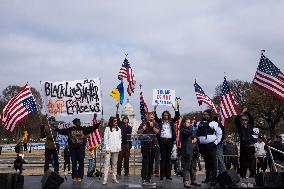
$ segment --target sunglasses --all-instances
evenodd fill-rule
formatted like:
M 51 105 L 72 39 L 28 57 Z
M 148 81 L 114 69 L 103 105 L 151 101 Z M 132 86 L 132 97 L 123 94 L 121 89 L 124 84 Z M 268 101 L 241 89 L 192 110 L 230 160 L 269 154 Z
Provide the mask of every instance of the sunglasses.
M 248 119 L 241 119 L 241 121 L 248 121 Z

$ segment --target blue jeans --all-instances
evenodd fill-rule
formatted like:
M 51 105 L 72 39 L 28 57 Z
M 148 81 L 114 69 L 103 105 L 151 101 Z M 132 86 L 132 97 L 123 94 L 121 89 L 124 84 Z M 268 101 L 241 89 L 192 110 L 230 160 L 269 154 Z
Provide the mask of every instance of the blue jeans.
M 82 179 L 84 175 L 84 163 L 85 153 L 85 149 L 83 148 L 79 148 L 77 149 L 70 149 L 71 158 L 72 164 L 72 179 L 76 178 L 80 178 Z M 77 164 L 78 162 L 79 166 L 77 168 Z
M 92 159 L 88 159 L 88 172 L 89 172 L 93 169 L 94 165 L 94 160 Z
M 225 171 L 225 168 L 223 154 L 223 144 L 219 143 L 217 146 L 217 161 L 219 174 Z

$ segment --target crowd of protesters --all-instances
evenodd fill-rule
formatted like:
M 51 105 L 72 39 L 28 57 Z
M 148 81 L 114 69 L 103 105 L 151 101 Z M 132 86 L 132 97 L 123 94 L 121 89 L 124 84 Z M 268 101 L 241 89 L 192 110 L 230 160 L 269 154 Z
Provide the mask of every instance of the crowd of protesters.
M 269 146 L 282 151 L 284 148 L 281 137 L 269 138 L 259 134 L 256 138 L 253 130 L 254 126 L 253 117 L 246 108 L 235 118 L 236 134 L 226 133 L 224 127 L 210 109 L 203 111 L 200 120 L 186 116 L 181 116 L 178 108 L 172 105 L 175 115 L 173 119 L 169 111 L 163 111 L 160 119 L 156 111 L 158 106 L 153 107 L 154 111 L 148 113 L 146 119 L 142 121 L 137 133 L 141 142 L 142 165 L 141 174 L 142 185 L 154 184 L 152 176 L 154 175 L 160 178 L 160 180 L 172 180 L 173 175 L 182 176 L 183 184 L 186 189 L 192 186 L 202 186 L 196 179 L 197 165 L 201 171 L 200 158 L 204 159 L 205 167 L 205 180 L 201 181 L 214 186 L 217 182 L 217 176 L 227 170 L 233 169 L 243 178 L 253 177 L 260 172 L 270 171 L 274 171 L 273 161 L 277 163 L 284 161 L 284 156 L 280 153 L 273 151 L 271 157 Z M 80 119 L 76 118 L 73 121 L 74 126 L 66 129 L 59 129 L 56 125 L 55 117 L 50 117 L 43 120 L 41 130 L 41 138 L 46 137 L 45 148 L 45 157 L 44 172 L 48 171 L 50 162 L 52 160 L 55 173 L 59 174 L 58 148 L 59 144 L 56 141 L 57 134 L 68 135 L 68 143 L 61 154 L 64 159 L 64 173 L 70 172 L 72 167 L 72 178 L 74 182 L 81 182 L 84 175 L 84 170 L 85 148 L 88 134 L 96 130 L 100 125 L 100 121 L 94 121 L 93 126 L 87 127 L 82 127 Z M 130 151 L 132 147 L 131 137 L 132 131 L 132 127 L 127 116 L 120 118 L 119 111 L 119 104 L 116 105 L 116 116 L 109 117 L 108 126 L 104 129 L 103 137 L 104 167 L 103 185 L 107 185 L 109 172 L 111 173 L 113 182 L 118 183 L 123 171 L 124 169 L 124 176 L 130 176 L 129 167 Z M 88 172 L 94 169 L 94 150 L 88 152 Z M 26 148 L 23 143 L 24 151 Z M 178 121 L 178 127 L 175 126 Z M 174 173 L 171 171 L 174 167 Z

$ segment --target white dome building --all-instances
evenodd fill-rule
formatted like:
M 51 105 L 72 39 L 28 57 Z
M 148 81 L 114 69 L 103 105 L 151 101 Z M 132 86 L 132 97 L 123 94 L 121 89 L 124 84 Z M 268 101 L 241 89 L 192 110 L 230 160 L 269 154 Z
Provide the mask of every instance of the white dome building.
M 129 120 L 129 125 L 132 126 L 132 134 L 137 134 L 137 131 L 141 123 L 141 121 L 136 120 L 133 106 L 129 103 L 129 99 L 127 99 L 127 103 L 123 106 L 121 117 L 122 119 L 124 116 L 128 116 Z

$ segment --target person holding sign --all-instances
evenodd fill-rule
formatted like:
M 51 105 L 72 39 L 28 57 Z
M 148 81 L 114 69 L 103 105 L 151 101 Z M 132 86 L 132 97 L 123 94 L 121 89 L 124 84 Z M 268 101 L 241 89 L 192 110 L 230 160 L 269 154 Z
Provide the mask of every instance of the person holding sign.
M 74 182 L 81 182 L 83 178 L 84 172 L 84 168 L 85 148 L 88 134 L 92 133 L 93 132 L 100 126 L 101 122 L 97 122 L 94 118 L 93 122 L 93 126 L 86 127 L 82 127 L 80 119 L 76 118 L 72 121 L 75 127 L 70 127 L 66 129 L 62 129 L 56 128 L 56 131 L 60 134 L 64 135 L 68 135 L 68 144 L 71 156 L 72 166 L 72 178 Z M 79 165 L 77 168 L 77 161 Z
M 176 142 L 176 136 L 175 127 L 174 123 L 179 119 L 180 115 L 180 114 L 176 107 L 173 104 L 172 106 L 175 111 L 175 116 L 172 120 L 170 112 L 165 110 L 162 114 L 162 118 L 158 118 L 156 113 L 157 105 L 154 106 L 155 120 L 159 126 L 160 132 L 159 141 L 161 157 L 160 168 L 160 180 L 163 180 L 164 177 L 169 180 L 172 180 L 171 175 L 171 154 L 173 146 Z

